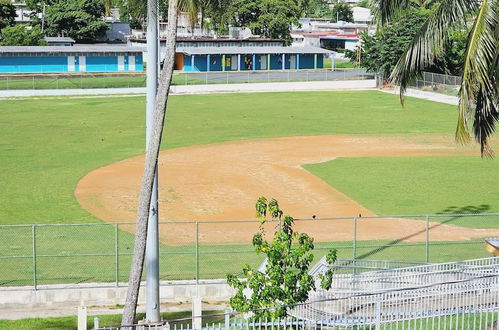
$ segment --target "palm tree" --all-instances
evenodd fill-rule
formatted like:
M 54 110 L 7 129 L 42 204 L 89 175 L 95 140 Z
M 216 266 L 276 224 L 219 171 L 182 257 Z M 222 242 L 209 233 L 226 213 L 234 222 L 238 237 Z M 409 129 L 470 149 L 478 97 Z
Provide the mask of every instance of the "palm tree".
M 111 9 L 113 5 L 113 0 L 101 0 L 103 5 L 104 5 L 105 12 L 104 13 L 105 17 L 109 17 L 110 15 Z
M 146 154 L 146 160 L 141 185 L 137 215 L 137 219 L 134 251 L 130 273 L 126 300 L 123 313 L 122 322 L 123 326 L 133 324 L 135 316 L 140 284 L 143 268 L 146 245 L 147 233 L 147 229 L 154 176 L 158 160 L 159 150 L 161 142 L 166 114 L 167 104 L 173 71 L 176 45 L 177 24 L 178 12 L 178 0 L 169 0 L 169 9 L 168 26 L 166 44 L 166 54 L 163 68 L 160 75 L 159 84 L 155 104 L 151 134 L 148 144 Z
M 473 123 L 472 128 L 475 139 L 480 145 L 482 157 L 492 157 L 493 153 L 489 145 L 489 138 L 494 133 L 496 124 L 499 119 L 499 44 L 499 0 L 441 0 L 435 2 L 433 12 L 413 40 L 407 51 L 403 54 L 392 73 L 390 78 L 394 84 L 401 85 L 401 99 L 403 103 L 403 95 L 409 83 L 415 79 L 424 69 L 429 67 L 442 52 L 448 29 L 456 24 L 472 25 L 468 37 L 462 76 L 462 81 L 459 92 L 459 113 L 456 134 L 456 140 L 461 143 L 468 143 L 471 139 L 469 121 Z M 373 0 L 374 14 L 380 25 L 386 25 L 402 11 L 413 4 L 415 0 Z

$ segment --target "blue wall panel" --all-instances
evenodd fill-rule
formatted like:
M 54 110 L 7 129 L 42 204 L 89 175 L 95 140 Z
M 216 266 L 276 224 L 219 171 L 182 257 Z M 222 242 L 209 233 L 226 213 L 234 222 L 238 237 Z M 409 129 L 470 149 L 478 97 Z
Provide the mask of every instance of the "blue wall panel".
M 300 53 L 300 69 L 313 69 L 314 67 L 314 55 L 312 54 L 305 54 L 301 55 Z
M 144 67 L 143 66 L 143 56 L 141 55 L 136 55 L 135 58 L 135 70 L 138 71 L 143 71 Z
M 205 55 L 199 55 L 194 57 L 194 71 L 207 71 L 207 56 Z
M 31 56 L 21 57 L 0 56 L 0 73 L 41 73 L 68 72 L 67 57 L 63 56 L 52 57 L 48 56 L 32 57 Z
M 118 56 L 88 56 L 86 59 L 87 72 L 118 72 Z
M 271 54 L 270 65 L 270 69 L 273 70 L 281 70 L 282 66 L 282 55 L 277 54 L 273 54 L 272 56 Z
M 210 58 L 210 71 L 222 71 L 222 56 L 220 55 L 211 55 Z
M 317 59 L 317 68 L 323 68 L 324 66 L 324 55 L 320 54 L 318 54 Z

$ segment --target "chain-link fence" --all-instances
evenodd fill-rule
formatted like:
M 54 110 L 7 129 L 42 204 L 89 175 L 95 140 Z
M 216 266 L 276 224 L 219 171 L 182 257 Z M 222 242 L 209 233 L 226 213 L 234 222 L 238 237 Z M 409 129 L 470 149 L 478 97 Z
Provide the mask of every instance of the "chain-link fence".
M 133 239 L 134 224 L 127 223 L 111 224 L 101 223 L 74 225 L 22 225 L 0 226 L 0 287 L 32 286 L 39 289 L 48 284 L 64 284 L 69 287 L 74 284 L 89 283 L 106 283 L 113 286 L 126 285 L 133 248 Z M 338 258 L 364 260 L 389 260 L 411 262 L 444 262 L 490 256 L 484 248 L 484 237 L 499 236 L 499 214 L 457 215 L 436 215 L 313 219 L 295 220 L 295 231 L 309 233 L 315 240 L 314 260 L 318 260 L 331 248 L 338 249 Z M 160 280 L 175 280 L 224 279 L 228 273 L 241 274 L 241 266 L 246 263 L 256 268 L 264 260 L 264 255 L 257 255 L 251 244 L 252 235 L 262 229 L 270 239 L 276 228 L 276 222 L 267 222 L 261 227 L 259 221 L 211 221 L 207 222 L 165 222 L 160 224 Z
M 83 89 L 106 88 L 121 88 L 146 87 L 146 78 L 143 73 L 137 74 L 94 74 L 86 73 L 84 74 L 31 74 L 9 75 L 0 75 L 0 90 L 30 90 L 53 89 Z
M 411 87 L 417 88 L 426 91 L 441 93 L 454 96 L 457 95 L 459 88 L 461 84 L 461 77 L 443 74 L 434 73 L 428 72 L 423 72 L 420 78 L 419 78 L 412 83 Z
M 172 80 L 172 85 L 195 85 L 249 83 L 276 82 L 320 81 L 339 80 L 355 80 L 374 79 L 374 75 L 367 73 L 363 70 L 353 69 L 340 69 L 335 71 L 327 70 L 273 71 L 250 71 L 228 72 L 212 72 L 174 73 Z M 104 88 L 119 88 L 146 87 L 146 77 L 144 73 L 136 74 L 94 74 L 87 73 L 83 74 L 38 74 L 0 75 L 0 90 L 22 90 L 45 89 L 81 89 Z

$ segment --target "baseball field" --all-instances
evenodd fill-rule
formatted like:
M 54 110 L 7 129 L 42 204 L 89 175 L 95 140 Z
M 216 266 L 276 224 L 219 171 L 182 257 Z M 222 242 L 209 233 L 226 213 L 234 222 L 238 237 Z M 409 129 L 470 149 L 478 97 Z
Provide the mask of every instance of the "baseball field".
M 254 219 L 254 202 L 262 195 L 279 200 L 285 212 L 297 218 L 321 218 L 363 216 L 358 238 L 366 244 L 360 247 L 359 254 L 370 251 L 370 244 L 399 241 L 407 244 L 396 250 L 385 250 L 375 258 L 409 259 L 420 252 L 420 245 L 411 244 L 423 241 L 424 222 L 422 217 L 388 217 L 382 220 L 368 218 L 377 215 L 434 214 L 499 212 L 499 174 L 495 160 L 480 160 L 478 148 L 457 146 L 452 138 L 457 115 L 455 106 L 409 98 L 403 110 L 397 96 L 375 91 L 356 92 L 313 92 L 189 95 L 171 96 L 159 165 L 160 187 L 160 221 L 178 223 L 161 230 L 162 252 L 189 255 L 173 261 L 178 272 L 193 273 L 192 251 L 194 230 L 188 221 L 205 221 L 200 238 L 206 253 L 205 264 L 234 264 L 234 270 L 240 268 L 241 256 L 220 258 L 209 253 L 219 251 L 247 250 L 249 241 L 256 228 L 255 223 L 213 224 L 218 220 Z M 145 122 L 145 97 L 100 97 L 13 99 L 0 101 L 0 206 L 0 225 L 114 223 L 133 222 L 143 161 Z M 431 239 L 438 243 L 435 247 L 435 261 L 453 260 L 487 255 L 481 246 L 484 237 L 499 235 L 498 217 L 443 217 L 431 217 Z M 63 227 L 47 226 L 40 230 L 39 249 L 49 254 L 113 250 L 113 242 L 95 238 L 92 227 L 71 227 L 71 234 Z M 351 220 L 317 221 L 299 222 L 298 228 L 314 236 L 319 247 L 339 246 L 347 249 L 351 247 Z M 29 239 L 29 229 L 20 236 L 16 227 L 1 227 L 0 256 L 29 255 L 32 243 L 21 240 L 23 234 Z M 127 251 L 131 249 L 133 226 L 120 226 L 120 249 Z M 105 273 L 85 267 L 79 259 L 65 268 L 83 268 L 89 278 L 95 279 Z M 476 242 L 472 249 L 455 245 L 446 251 L 446 242 L 470 242 Z M 120 266 L 125 274 L 129 257 L 125 256 Z M 113 235 L 113 228 L 104 228 L 101 235 Z M 13 278 L 15 270 L 7 266 L 5 272 L 12 272 L 6 278 Z M 244 258 L 258 262 L 249 251 Z

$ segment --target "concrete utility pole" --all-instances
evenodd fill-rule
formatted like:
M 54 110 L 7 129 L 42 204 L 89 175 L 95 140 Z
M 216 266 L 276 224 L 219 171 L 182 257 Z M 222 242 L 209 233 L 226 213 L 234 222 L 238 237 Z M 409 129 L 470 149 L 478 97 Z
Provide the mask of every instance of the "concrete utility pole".
M 160 322 L 159 289 L 159 249 L 158 226 L 158 171 L 156 163 L 156 168 L 150 206 L 150 212 L 148 222 L 148 226 L 146 250 L 146 320 L 151 323 Z M 158 48 L 158 0 L 147 0 L 147 85 L 146 108 L 146 147 L 149 142 L 153 120 L 153 116 L 155 109 L 155 103 L 158 85 Z

